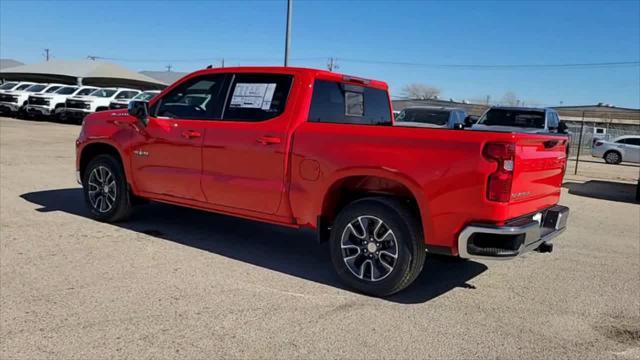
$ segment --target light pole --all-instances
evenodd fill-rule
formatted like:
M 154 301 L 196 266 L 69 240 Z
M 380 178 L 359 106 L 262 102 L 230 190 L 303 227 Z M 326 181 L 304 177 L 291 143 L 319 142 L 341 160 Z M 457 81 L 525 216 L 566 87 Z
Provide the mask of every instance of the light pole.
M 287 0 L 287 12 L 286 31 L 285 52 L 284 62 L 284 66 L 288 66 L 289 60 L 289 50 L 291 41 L 290 40 L 291 25 L 292 7 L 292 0 Z

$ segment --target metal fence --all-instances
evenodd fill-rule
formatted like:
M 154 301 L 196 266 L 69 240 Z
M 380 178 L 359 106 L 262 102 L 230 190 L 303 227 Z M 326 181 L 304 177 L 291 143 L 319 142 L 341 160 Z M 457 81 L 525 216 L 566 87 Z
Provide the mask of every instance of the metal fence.
M 591 152 L 593 146 L 596 140 L 600 139 L 605 140 L 612 140 L 620 136 L 629 135 L 633 135 L 640 136 L 640 118 L 631 117 L 627 115 L 614 112 L 605 113 L 603 112 L 564 112 L 560 114 L 560 118 L 567 126 L 571 136 L 569 159 L 572 163 L 573 168 L 568 170 L 577 175 L 580 171 L 580 162 L 593 163 L 603 163 L 602 159 L 592 157 Z M 606 170 L 611 172 L 611 176 L 615 177 L 616 167 L 610 167 Z M 637 167 L 639 164 L 623 164 L 627 166 Z M 640 174 L 640 166 L 637 173 Z M 636 172 L 632 168 L 631 173 Z

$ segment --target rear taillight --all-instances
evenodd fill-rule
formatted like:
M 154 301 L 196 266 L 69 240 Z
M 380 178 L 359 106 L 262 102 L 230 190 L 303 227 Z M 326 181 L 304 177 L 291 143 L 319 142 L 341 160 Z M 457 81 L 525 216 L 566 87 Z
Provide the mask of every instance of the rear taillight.
M 487 188 L 487 197 L 489 201 L 505 202 L 509 202 L 511 197 L 511 190 L 513 179 L 513 173 L 515 154 L 515 145 L 512 143 L 495 142 L 486 144 L 483 153 L 484 157 L 497 163 L 497 170 L 489 176 Z
M 596 141 L 594 145 L 596 147 L 603 145 L 603 142 L 600 141 Z

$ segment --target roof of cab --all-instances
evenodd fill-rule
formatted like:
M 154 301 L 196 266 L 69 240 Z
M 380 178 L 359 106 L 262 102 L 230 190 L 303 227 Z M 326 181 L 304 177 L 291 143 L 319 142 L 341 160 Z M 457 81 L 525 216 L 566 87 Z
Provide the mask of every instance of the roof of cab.
M 436 110 L 449 111 L 465 111 L 463 108 L 457 107 L 434 106 L 411 106 L 403 109 L 403 110 L 412 109 Z
M 241 67 L 210 68 L 196 71 L 186 76 L 187 77 L 208 74 L 240 72 L 245 73 L 274 73 L 289 74 L 293 75 L 302 74 L 308 75 L 315 78 L 351 83 L 364 86 L 379 88 L 387 90 L 389 85 L 382 81 L 370 79 L 318 69 L 298 67 L 270 66 L 243 66 Z
M 551 111 L 555 112 L 555 110 L 550 108 L 539 108 L 527 107 L 507 106 L 493 106 L 489 108 L 489 110 L 494 109 L 504 110 L 519 111 L 543 112 L 547 111 Z

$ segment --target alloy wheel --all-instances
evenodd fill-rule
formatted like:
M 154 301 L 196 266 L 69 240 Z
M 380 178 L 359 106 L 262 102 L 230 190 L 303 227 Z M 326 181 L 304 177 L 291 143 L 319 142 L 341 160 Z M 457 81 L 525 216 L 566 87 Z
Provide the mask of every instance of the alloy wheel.
M 92 170 L 87 181 L 88 187 L 88 193 L 90 202 L 93 208 L 99 212 L 104 213 L 108 212 L 113 208 L 117 195 L 116 180 L 112 172 L 106 166 L 98 166 Z
M 375 216 L 363 215 L 350 222 L 345 228 L 341 237 L 341 245 L 343 261 L 352 274 L 362 280 L 376 282 L 384 279 L 392 272 L 397 262 L 398 252 L 398 245 L 396 237 L 394 233 L 385 222 Z

